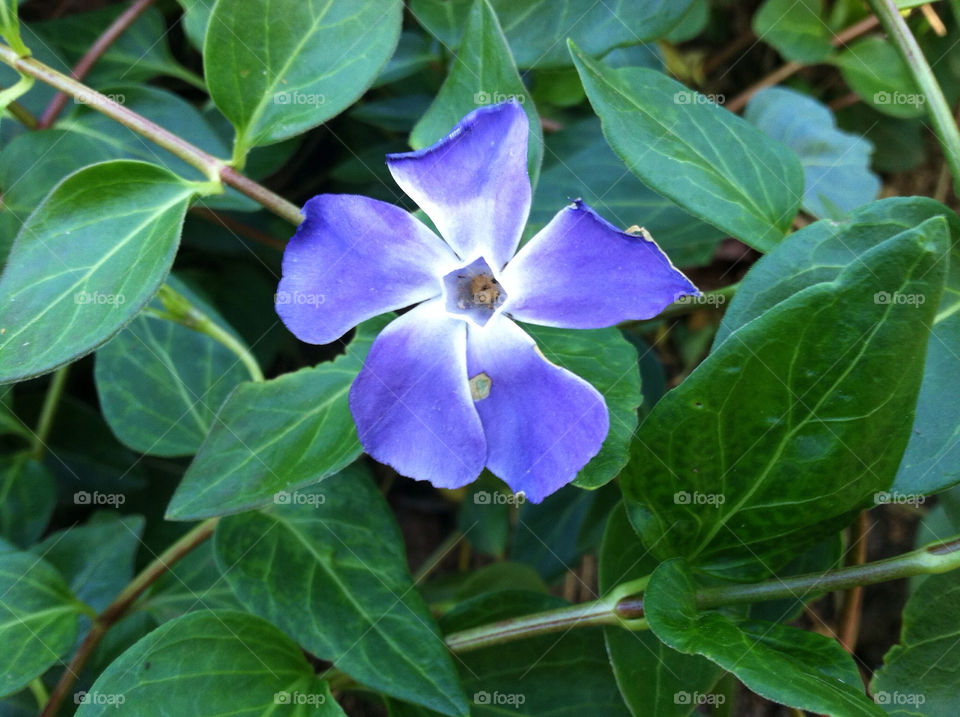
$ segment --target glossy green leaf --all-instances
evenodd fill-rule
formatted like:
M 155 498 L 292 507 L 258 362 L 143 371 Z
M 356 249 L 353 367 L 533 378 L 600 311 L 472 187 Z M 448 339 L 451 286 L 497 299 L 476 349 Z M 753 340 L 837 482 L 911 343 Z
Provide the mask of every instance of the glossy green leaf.
M 603 136 L 598 119 L 591 118 L 572 123 L 547 137 L 544 166 L 536 189 L 527 229 L 529 235 L 546 225 L 558 211 L 575 198 L 581 198 L 604 218 L 624 230 L 635 225 L 646 228 L 677 267 L 707 264 L 725 233 L 687 213 L 673 202 L 650 189 L 632 174 L 610 148 Z
M 906 64 L 893 43 L 880 36 L 871 36 L 853 42 L 833 60 L 851 89 L 864 101 L 878 111 L 891 116 L 903 118 L 921 117 L 926 114 L 926 98 L 919 91 Z
M 77 717 L 126 714 L 212 715 L 243 714 L 282 717 L 341 717 L 345 715 L 331 695 L 327 684 L 319 679 L 296 643 L 264 620 L 248 614 L 231 611 L 204 611 L 190 614 L 164 624 L 134 644 L 104 671 L 86 693 L 86 699 L 76 712 Z
M 49 470 L 41 463 L 24 453 L 0 457 L 0 536 L 25 549 L 37 540 L 46 528 L 56 503 L 56 484 Z
M 78 618 L 83 608 L 57 571 L 46 562 L 30 553 L 12 551 L 0 552 L 0 635 L 0 643 L 5 647 L 0 652 L 0 697 L 16 692 L 45 671 L 66 653 L 73 644 L 77 632 Z
M 846 518 L 891 485 L 909 435 L 910 421 L 921 380 L 930 325 L 942 291 L 949 234 L 946 220 L 939 215 L 876 245 L 834 276 L 792 294 L 727 336 L 681 385 L 664 396 L 641 426 L 622 485 L 631 519 L 644 541 L 659 557 L 684 556 L 708 562 L 743 557 L 755 563 L 756 553 L 798 549 L 836 531 Z M 777 252 L 789 252 L 806 237 L 798 231 Z M 889 292 L 893 300 L 876 299 L 878 292 Z
M 870 171 L 872 144 L 861 137 L 838 130 L 833 114 L 828 107 L 810 96 L 782 87 L 772 87 L 755 94 L 744 111 L 744 117 L 767 135 L 786 144 L 797 154 L 803 167 L 805 183 L 802 207 L 813 216 L 835 218 L 875 199 L 880 193 L 881 179 Z
M 501 717 L 508 714 L 520 717 L 549 717 L 563 715 L 595 714 L 607 717 L 621 717 L 629 714 L 617 689 L 604 648 L 601 629 L 581 627 L 564 633 L 550 634 L 467 652 L 457 656 L 464 687 L 471 700 L 470 714 L 474 717 Z M 488 623 L 566 606 L 566 601 L 550 595 L 515 590 L 490 593 L 466 602 L 443 617 L 440 622 L 445 633 L 467 629 Z
M 324 122 L 352 104 L 372 82 L 393 53 L 401 30 L 402 3 L 397 0 L 370 0 L 360 3 L 349 0 L 246 0 L 241 3 L 220 0 L 213 9 L 204 43 L 204 68 L 210 94 L 215 104 L 237 129 L 237 144 L 242 150 L 292 137 Z
M 530 124 L 528 148 L 528 167 L 532 182 L 535 186 L 543 156 L 543 139 L 539 116 L 518 73 L 496 15 L 488 0 L 477 0 L 469 14 L 462 43 L 452 68 L 432 105 L 414 127 L 410 137 L 410 144 L 416 150 L 430 145 L 447 135 L 463 116 L 483 105 L 501 102 L 513 97 L 522 103 Z
M 355 466 L 318 485 L 282 495 L 272 508 L 226 517 L 218 525 L 214 539 L 218 563 L 243 605 L 280 627 L 314 655 L 329 660 L 359 682 L 390 695 L 452 715 L 465 715 L 467 708 L 453 662 L 425 603 L 415 590 L 406 563 L 402 537 L 393 516 L 366 469 Z
M 613 150 L 646 185 L 672 200 L 681 208 L 761 251 L 768 251 L 782 239 L 797 212 L 803 192 L 802 168 L 795 154 L 778 142 L 768 138 L 750 124 L 661 73 L 643 68 L 610 69 L 571 44 L 571 51 L 590 101 L 601 120 L 604 134 Z
M 933 321 L 913 428 L 892 489 L 895 493 L 912 495 L 934 493 L 960 480 L 960 432 L 960 388 L 955 380 L 956 356 L 960 354 L 960 255 L 956 248 L 960 233 L 960 222 L 955 213 L 930 198 L 912 197 L 880 200 L 854 211 L 846 222 L 818 222 L 800 231 L 779 250 L 759 261 L 743 281 L 742 288 L 729 306 L 717 334 L 716 345 L 720 345 L 734 331 L 776 304 L 807 287 L 820 282 L 833 280 L 844 267 L 858 264 L 861 256 L 879 243 L 919 225 L 932 217 L 945 216 L 950 224 L 952 252 L 947 284 Z M 893 298 L 888 287 L 879 287 L 878 301 Z
M 645 614 L 655 635 L 676 650 L 689 654 L 702 655 L 729 671 L 754 692 L 770 700 L 819 714 L 843 715 L 847 717 L 877 717 L 885 713 L 865 695 L 859 672 L 851 656 L 831 637 L 774 623 L 747 621 L 738 624 L 719 612 L 696 610 L 696 586 L 688 568 L 682 560 L 671 560 L 661 565 L 654 573 L 644 594 Z
M 188 520 L 236 512 L 271 503 L 278 492 L 295 490 L 333 475 L 354 461 L 362 452 L 348 404 L 349 390 L 374 339 L 390 318 L 386 315 L 361 324 L 345 355 L 331 362 L 299 370 L 262 383 L 243 383 L 228 398 L 218 412 L 213 426 L 188 469 L 168 508 L 168 519 Z
M 159 456 L 194 455 L 211 428 L 217 411 L 229 393 L 250 375 L 232 350 L 210 336 L 148 313 L 141 313 L 130 325 L 96 353 L 95 379 L 102 412 L 115 435 L 123 444 L 136 451 Z M 223 320 L 185 285 L 171 276 L 166 281 L 193 305 L 223 328 Z M 151 306 L 162 311 L 159 299 L 154 299 Z
M 903 612 L 903 624 L 900 643 L 892 647 L 884 657 L 884 665 L 874 673 L 870 688 L 876 702 L 882 706 L 888 714 L 904 716 L 922 715 L 926 717 L 953 717 L 960 708 L 960 676 L 956 669 L 960 654 L 957 627 L 960 622 L 960 571 L 955 571 L 927 577 L 908 600 Z
M 28 218 L 18 234 L 0 282 L 0 330 L 0 382 L 16 381 L 44 373 L 86 354 L 118 332 L 152 296 L 170 269 L 179 239 L 184 213 L 198 187 L 157 166 L 133 161 L 113 161 L 89 167 L 67 177 Z
M 829 56 L 833 50 L 832 41 L 833 33 L 822 18 L 824 11 L 823 0 L 766 0 L 753 17 L 753 29 L 757 37 L 776 48 L 785 59 L 805 64 L 817 63 Z
M 690 714 L 691 706 L 700 703 L 699 696 L 708 696 L 723 671 L 704 657 L 682 653 L 670 648 L 649 631 L 632 631 L 619 627 L 606 627 L 604 631 L 607 650 L 621 694 L 634 715 L 645 717 L 685 717 Z M 641 542 L 629 522 L 623 506 L 617 506 L 607 523 L 599 558 L 599 587 L 601 595 L 605 595 L 622 583 L 649 575 L 657 567 L 657 562 Z
M 512 492 L 504 490 L 502 482 L 486 470 L 480 477 L 468 486 L 457 515 L 458 528 L 463 535 L 463 539 L 477 552 L 500 557 L 504 556 L 509 537 L 511 506 L 517 502 Z
M 149 80 L 159 75 L 175 77 L 202 88 L 202 81 L 176 61 L 171 53 L 166 40 L 167 30 L 162 13 L 156 8 L 148 7 L 113 41 L 84 78 L 85 84 L 98 89 L 107 84 L 119 82 L 131 83 Z M 121 4 L 80 13 L 74 13 L 55 19 L 33 24 L 32 28 L 43 42 L 58 49 L 70 65 L 75 65 L 126 8 Z
M 626 464 L 629 457 L 630 444 L 638 423 L 637 411 L 642 399 L 637 351 L 616 328 L 588 330 L 573 330 L 527 325 L 523 328 L 531 335 L 546 358 L 553 363 L 571 371 L 590 383 L 604 396 L 610 417 L 610 429 L 599 452 L 580 472 L 575 480 L 577 486 L 595 488 L 612 480 Z
M 102 511 L 94 514 L 84 525 L 75 525 L 52 534 L 30 550 L 59 571 L 76 597 L 99 612 L 105 609 L 130 581 L 134 573 L 134 559 L 141 543 L 140 538 L 145 524 L 144 517 L 133 515 L 119 515 Z
M 646 42 L 663 37 L 681 21 L 695 0 L 608 0 L 598 3 L 583 3 L 578 0 L 493 0 L 492 4 L 503 28 L 518 66 L 522 68 L 540 68 L 570 66 L 571 60 L 563 43 L 569 36 L 589 54 L 598 55 L 618 46 Z M 464 25 L 473 0 L 412 0 L 410 9 L 415 18 L 447 47 L 454 48 L 460 44 Z

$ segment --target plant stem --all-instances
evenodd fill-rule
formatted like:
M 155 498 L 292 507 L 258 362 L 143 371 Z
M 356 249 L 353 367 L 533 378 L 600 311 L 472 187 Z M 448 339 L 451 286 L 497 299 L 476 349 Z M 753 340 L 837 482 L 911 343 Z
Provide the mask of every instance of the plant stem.
M 950 540 L 938 543 L 885 560 L 842 568 L 824 573 L 814 573 L 750 584 L 735 584 L 701 589 L 697 592 L 696 605 L 702 609 L 822 593 L 924 574 L 941 573 L 960 568 L 960 535 Z M 633 630 L 646 629 L 642 597 L 637 594 L 646 586 L 646 578 L 620 585 L 606 597 L 599 600 L 497 622 L 450 634 L 445 639 L 452 652 L 463 652 L 554 632 L 589 626 L 618 625 Z
M 29 111 L 16 101 L 11 101 L 6 109 L 14 118 L 30 130 L 34 130 L 38 129 L 38 121 Z M 4 89 L 1 85 L 0 92 Z
M 212 319 L 208 315 L 191 304 L 188 299 L 165 283 L 158 292 L 158 296 L 166 311 L 149 310 L 148 313 L 180 324 L 190 329 L 209 336 L 231 350 L 246 367 L 253 381 L 258 382 L 264 381 L 264 376 L 257 360 L 246 346 Z
M 71 76 L 77 80 L 82 80 L 107 50 L 119 37 L 149 6 L 153 4 L 154 0 L 135 0 L 130 7 L 114 20 L 111 24 L 100 36 L 71 70 Z M 39 123 L 39 129 L 44 129 L 50 127 L 68 100 L 68 94 L 59 91 L 50 101 L 41 116 Z
M 93 108 L 160 146 L 202 172 L 213 182 L 224 182 L 253 199 L 272 212 L 296 226 L 302 221 L 299 210 L 295 205 L 228 166 L 224 160 L 216 158 L 142 116 L 126 108 L 80 82 L 30 57 L 20 57 L 8 46 L 0 45 L 0 61 L 12 67 L 21 73 L 35 78 L 75 98 L 82 99 Z
M 840 612 L 837 632 L 838 640 L 843 648 L 852 655 L 855 651 L 860 628 L 863 593 L 864 586 L 858 585 L 846 591 Z M 867 553 L 867 535 L 869 531 L 869 515 L 867 511 L 862 511 L 850 532 L 851 539 L 853 543 L 851 565 L 861 565 L 866 563 Z
M 726 108 L 732 112 L 737 112 L 747 104 L 754 94 L 765 88 L 778 84 L 807 66 L 797 62 L 791 61 L 778 68 L 739 94 L 726 104 Z M 870 16 L 835 35 L 831 40 L 833 47 L 840 47 L 846 45 L 850 41 L 876 28 L 880 24 L 876 16 Z
M 61 367 L 54 372 L 45 396 L 37 426 L 31 442 L 30 454 L 33 459 L 40 460 L 45 449 L 59 402 L 63 392 L 69 369 L 69 364 Z
M 867 0 L 890 38 L 895 44 L 908 67 L 912 76 L 923 96 L 934 131 L 942 147 L 953 177 L 955 193 L 960 197 L 960 132 L 940 86 L 931 68 L 906 22 L 893 0 Z
M 174 564 L 211 536 L 219 519 L 211 518 L 194 527 L 169 547 L 130 582 L 94 621 L 92 626 L 69 663 L 42 710 L 40 717 L 54 717 L 84 666 L 98 644 L 109 628 L 124 616 L 136 599 L 154 582 Z
M 28 686 L 30 690 L 37 702 L 38 706 L 42 709 L 44 705 L 49 701 L 48 693 L 42 679 L 38 677 L 31 681 Z

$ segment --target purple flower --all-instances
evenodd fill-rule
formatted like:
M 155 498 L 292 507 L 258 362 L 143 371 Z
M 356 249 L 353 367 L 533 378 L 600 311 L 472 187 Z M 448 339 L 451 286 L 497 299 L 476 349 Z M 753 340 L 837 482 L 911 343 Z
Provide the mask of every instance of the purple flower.
M 520 104 L 513 101 L 477 109 L 462 119 L 449 135 L 427 149 L 386 157 L 393 178 L 433 221 L 443 240 L 404 209 L 363 196 L 322 194 L 306 202 L 303 221 L 285 250 L 279 293 L 292 299 L 276 307 L 286 326 L 305 343 L 331 343 L 360 322 L 391 310 L 418 305 L 389 324 L 376 339 L 350 391 L 350 405 L 361 442 L 371 456 L 405 475 L 452 489 L 473 482 L 485 467 L 535 503 L 568 483 L 599 450 L 610 426 L 603 396 L 585 380 L 545 359 L 530 336 L 512 320 L 566 328 L 598 328 L 653 316 L 680 296 L 698 292 L 649 237 L 623 233 L 579 201 L 564 208 L 517 253 L 530 207 L 531 188 L 527 172 L 528 119 Z M 323 297 L 322 301 L 301 301 L 300 297 Z

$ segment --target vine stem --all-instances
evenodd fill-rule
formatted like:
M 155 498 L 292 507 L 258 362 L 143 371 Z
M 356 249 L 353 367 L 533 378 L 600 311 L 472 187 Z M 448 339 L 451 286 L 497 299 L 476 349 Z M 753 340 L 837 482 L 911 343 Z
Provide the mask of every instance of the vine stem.
M 94 620 L 91 628 L 78 648 L 52 692 L 39 717 L 54 717 L 84 666 L 103 637 L 113 624 L 123 617 L 137 598 L 174 564 L 210 537 L 214 531 L 219 518 L 211 518 L 197 525 L 172 544 L 129 583 L 105 609 Z
M 135 0 L 99 37 L 71 70 L 71 76 L 78 81 L 83 79 L 87 75 L 94 65 L 117 39 L 155 0 Z M 57 92 L 50 101 L 41 116 L 37 128 L 42 129 L 50 127 L 67 102 L 69 96 L 63 92 Z
M 91 107 L 153 142 L 204 173 L 211 181 L 228 184 L 295 226 L 302 221 L 299 210 L 295 205 L 238 172 L 222 160 L 187 142 L 178 136 L 78 81 L 61 73 L 31 57 L 21 57 L 10 46 L 0 45 L 0 61 L 10 66 L 22 74 L 33 77 L 77 99 L 81 99 Z
M 700 589 L 696 596 L 696 605 L 701 609 L 818 594 L 919 575 L 941 573 L 960 568 L 960 536 L 885 560 L 841 568 L 823 573 L 813 573 L 750 584 L 734 584 Z M 447 645 L 453 652 L 464 652 L 526 638 L 582 627 L 606 625 L 617 625 L 633 630 L 647 629 L 642 593 L 648 578 L 621 584 L 608 596 L 599 600 L 497 622 L 450 634 L 446 638 Z
M 739 94 L 726 104 L 726 108 L 732 112 L 737 112 L 742 109 L 757 92 L 780 83 L 808 65 L 793 61 L 790 61 L 772 72 Z M 834 36 L 831 41 L 833 47 L 840 47 L 845 45 L 850 41 L 876 28 L 880 23 L 876 16 L 871 16 L 847 28 Z
M 33 435 L 30 451 L 30 456 L 36 460 L 40 460 L 48 440 L 58 405 L 64 389 L 69 369 L 69 364 L 60 367 L 53 375 L 42 405 L 37 427 Z
M 923 96 L 934 131 L 943 149 L 947 163 L 953 176 L 955 193 L 960 197 L 960 132 L 941 88 L 929 64 L 923 54 L 914 36 L 893 0 L 867 0 L 887 34 L 894 43 L 905 61 L 916 84 Z

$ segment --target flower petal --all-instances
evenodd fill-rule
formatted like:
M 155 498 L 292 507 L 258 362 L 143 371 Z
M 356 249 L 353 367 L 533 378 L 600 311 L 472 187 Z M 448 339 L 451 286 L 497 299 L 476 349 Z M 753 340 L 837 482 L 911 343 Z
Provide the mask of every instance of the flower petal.
M 276 309 L 284 324 L 302 341 L 319 345 L 334 341 L 360 322 L 391 310 L 404 307 L 439 295 L 442 291 L 441 277 L 459 263 L 452 251 L 421 222 L 399 207 L 363 196 L 324 194 L 310 199 L 303 208 L 305 218 L 284 251 L 281 280 L 278 288 Z
M 466 359 L 466 323 L 446 316 L 441 301 L 434 300 L 417 307 L 390 323 L 373 343 L 362 369 L 350 390 L 350 407 L 361 443 L 372 457 L 395 468 L 399 473 L 420 480 L 427 480 L 437 487 L 455 488 L 475 480 L 482 470 L 486 454 L 485 439 L 468 383 Z
M 592 385 L 574 374 L 547 361 L 540 352 L 532 338 L 511 320 L 501 315 L 494 318 L 483 328 L 469 325 L 467 346 L 469 375 L 473 378 L 483 373 L 487 395 L 476 402 L 487 443 L 487 467 L 515 491 L 523 491 L 529 500 L 537 502 L 574 479 L 581 468 L 598 452 L 609 430 L 609 417 L 604 398 Z
M 501 281 L 509 297 L 502 310 L 522 321 L 566 328 L 603 328 L 625 320 L 650 318 L 682 296 L 700 293 L 688 278 L 673 266 L 669 259 L 648 235 L 631 235 L 619 230 L 579 201 L 563 209 L 519 251 L 502 272 Z
M 511 100 L 500 104 L 482 107 L 465 116 L 446 137 L 430 147 L 415 152 L 387 155 L 387 164 L 396 182 L 428 215 L 444 238 L 465 262 L 483 256 L 498 269 L 512 256 L 519 242 L 530 209 L 531 187 L 527 172 L 528 118 L 520 104 Z

